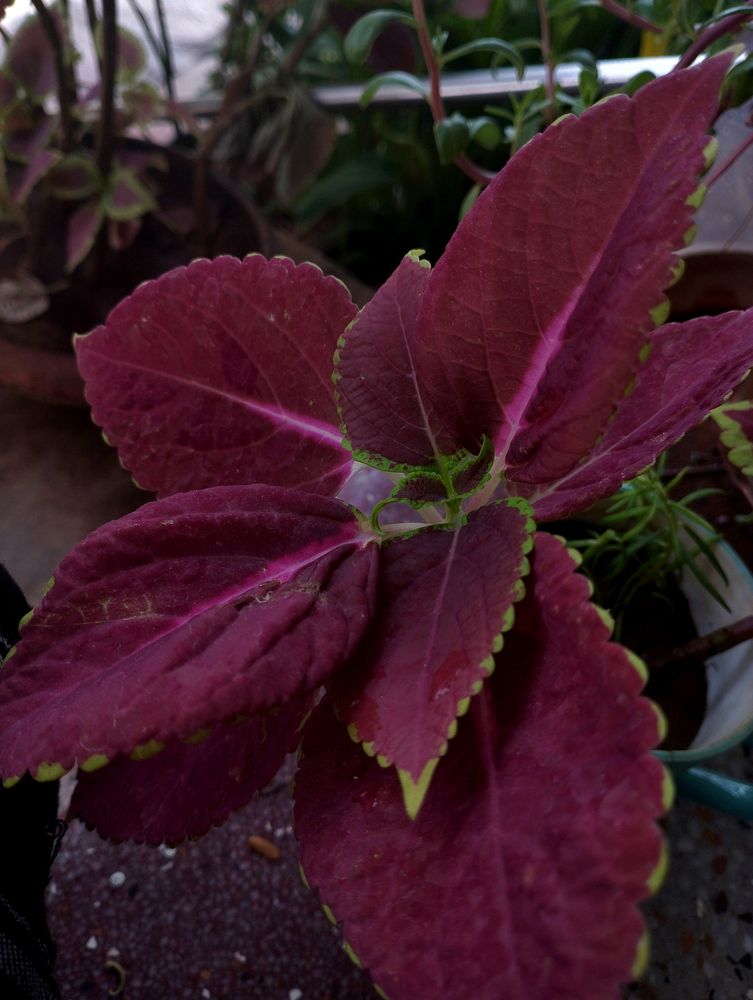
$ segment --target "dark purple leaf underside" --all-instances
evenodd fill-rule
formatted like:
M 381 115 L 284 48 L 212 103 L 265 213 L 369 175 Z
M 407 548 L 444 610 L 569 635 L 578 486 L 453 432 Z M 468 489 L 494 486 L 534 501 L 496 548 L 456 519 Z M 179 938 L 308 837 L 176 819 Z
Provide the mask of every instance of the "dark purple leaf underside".
M 421 798 L 411 806 L 410 787 L 425 785 L 456 724 L 457 717 L 468 709 L 468 701 L 481 687 L 493 667 L 492 651 L 500 645 L 499 635 L 512 622 L 512 603 L 521 597 L 521 577 L 527 570 L 525 554 L 530 547 L 530 523 L 518 507 L 501 503 L 480 509 L 461 528 L 429 527 L 412 536 L 382 545 L 378 604 L 369 638 L 358 657 L 342 675 L 337 697 L 340 715 L 356 736 L 387 763 L 396 765 L 406 783 L 406 806 L 417 809 Z
M 593 451 L 571 474 L 544 491 L 529 483 L 510 481 L 507 489 L 531 497 L 538 520 L 566 517 L 613 493 L 622 483 L 650 465 L 657 456 L 716 407 L 743 377 L 753 361 L 753 309 L 667 325 L 656 329 L 651 338 L 652 352 L 640 371 L 633 392 L 620 402 L 616 414 Z
M 7 51 L 6 66 L 15 78 L 34 98 L 41 99 L 51 93 L 55 86 L 55 67 L 53 50 L 38 17 L 30 16 L 15 33 Z M 61 40 L 64 30 L 61 14 L 57 7 L 52 7 L 49 11 Z
M 197 261 L 140 287 L 111 313 L 106 324 L 76 343 L 79 365 L 87 383 L 86 393 L 95 417 L 140 485 L 161 495 L 223 483 L 266 482 L 324 494 L 337 492 L 351 466 L 349 454 L 342 448 L 331 376 L 333 352 L 339 337 L 356 312 L 345 287 L 310 264 L 297 266 L 282 257 L 267 261 L 256 254 L 242 261 L 229 257 Z
M 310 708 L 311 696 L 287 702 L 279 711 L 246 721 L 226 723 L 215 727 L 203 742 L 192 745 L 173 740 L 160 752 L 146 760 L 135 761 L 121 755 L 106 767 L 90 774 L 80 772 L 70 812 L 109 839 L 120 842 L 127 839 L 149 844 L 176 843 L 188 837 L 198 837 L 227 819 L 231 813 L 243 806 L 275 776 L 287 754 L 298 745 L 298 729 Z
M 648 751 L 659 740 L 657 718 L 649 703 L 638 697 L 643 681 L 622 648 L 608 642 L 608 629 L 589 602 L 587 585 L 556 538 L 539 535 L 534 562 L 535 589 L 527 594 L 491 681 L 474 701 L 436 774 L 418 819 L 411 823 L 404 814 L 398 780 L 350 744 L 342 726 L 324 705 L 306 732 L 296 790 L 295 822 L 304 873 L 342 925 L 343 935 L 391 1000 L 413 1000 L 417 997 L 451 997 L 456 1000 L 562 1000 L 618 997 L 617 983 L 629 978 L 644 924 L 635 904 L 649 894 L 648 882 L 660 864 L 661 838 L 655 819 L 663 810 L 664 770 Z
M 420 260 L 417 254 L 404 257 L 397 269 L 360 312 L 339 346 L 335 370 L 338 403 L 350 445 L 356 455 L 366 461 L 383 458 L 401 466 L 423 466 L 435 460 L 437 450 L 429 417 L 419 393 L 415 361 L 414 332 L 419 306 L 431 274 L 428 262 Z
M 593 445 L 638 366 L 639 352 L 653 326 L 650 312 L 662 302 L 662 290 L 670 283 L 674 257 L 692 223 L 693 207 L 687 202 L 697 187 L 719 90 L 731 56 L 724 54 L 692 69 L 673 73 L 642 88 L 633 100 L 619 95 L 575 118 L 567 118 L 527 144 L 509 163 L 462 222 L 434 270 L 422 304 L 416 336 L 418 365 L 424 388 L 457 444 L 474 449 L 484 432 L 494 439 L 496 452 L 507 456 L 507 465 L 534 482 L 547 483 L 567 473 Z
M 64 560 L 55 575 L 55 584 L 25 627 L 15 656 L 9 660 L 0 678 L 0 776 L 10 778 L 49 762 L 69 768 L 75 760 L 126 753 L 149 741 L 186 738 L 206 726 L 269 709 L 316 687 L 347 658 L 368 622 L 375 579 L 376 546 L 361 547 L 357 522 L 340 502 L 270 487 L 219 487 L 157 501 L 93 533 Z

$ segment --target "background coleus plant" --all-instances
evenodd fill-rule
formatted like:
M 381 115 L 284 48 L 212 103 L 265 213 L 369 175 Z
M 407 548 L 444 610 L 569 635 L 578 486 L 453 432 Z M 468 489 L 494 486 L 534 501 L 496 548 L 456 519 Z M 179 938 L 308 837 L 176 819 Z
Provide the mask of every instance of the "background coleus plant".
M 612 492 L 721 401 L 753 362 L 753 315 L 741 312 L 666 326 L 663 290 L 679 271 L 673 250 L 687 240 L 728 55 L 720 56 L 562 122 L 529 143 L 477 201 L 434 270 L 412 252 L 360 313 L 342 285 L 310 266 L 256 257 L 196 262 L 141 287 L 76 347 L 94 416 L 139 482 L 162 498 L 93 533 L 64 560 L 2 676 L 0 687 L 0 772 L 9 784 L 27 770 L 43 781 L 80 765 L 72 811 L 107 836 L 157 843 L 200 834 L 246 802 L 300 743 L 295 816 L 303 868 L 376 981 L 392 997 L 608 997 L 645 959 L 642 918 L 635 906 L 661 878 L 663 844 L 655 821 L 667 805 L 666 775 L 650 750 L 661 738 L 662 721 L 644 698 L 641 662 L 610 639 L 610 617 L 589 603 L 589 586 L 562 542 L 533 522 L 569 516 Z

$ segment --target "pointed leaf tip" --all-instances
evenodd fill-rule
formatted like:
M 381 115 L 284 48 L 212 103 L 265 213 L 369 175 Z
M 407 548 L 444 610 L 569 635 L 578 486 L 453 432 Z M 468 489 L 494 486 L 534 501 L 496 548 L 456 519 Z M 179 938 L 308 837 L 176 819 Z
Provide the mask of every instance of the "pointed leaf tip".
M 380 599 L 367 643 L 334 683 L 333 692 L 341 718 L 361 740 L 405 774 L 400 776 L 409 815 L 417 816 L 436 767 L 467 700 L 480 691 L 493 667 L 492 651 L 499 648 L 499 635 L 512 623 L 511 607 L 521 596 L 521 576 L 529 567 L 524 553 L 530 548 L 531 520 L 513 503 L 503 502 L 484 507 L 469 515 L 465 524 L 454 528 L 447 525 L 422 528 L 410 536 L 383 543 L 380 558 Z
M 408 816 L 411 820 L 415 820 L 419 813 L 440 758 L 436 758 L 429 761 L 426 765 L 418 780 L 414 782 L 409 772 L 398 768 L 397 771 L 402 790 L 405 809 Z

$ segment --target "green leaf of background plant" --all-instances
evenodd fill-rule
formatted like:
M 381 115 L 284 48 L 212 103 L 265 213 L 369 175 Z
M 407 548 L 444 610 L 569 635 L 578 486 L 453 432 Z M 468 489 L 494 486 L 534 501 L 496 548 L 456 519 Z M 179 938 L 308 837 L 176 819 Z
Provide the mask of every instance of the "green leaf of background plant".
M 480 116 L 475 118 L 467 119 L 467 123 L 469 130 L 471 140 L 475 142 L 484 149 L 491 150 L 495 149 L 502 140 L 502 131 L 494 120 L 488 116 Z
M 123 221 L 135 219 L 140 217 L 156 208 L 156 203 L 151 193 L 132 171 L 120 168 L 113 171 L 102 199 L 102 206 L 105 216 L 116 221 Z
M 429 91 L 427 84 L 412 74 L 401 71 L 394 71 L 377 75 L 366 85 L 361 96 L 360 105 L 362 109 L 367 107 L 381 88 L 389 85 L 402 87 L 412 91 L 428 99 Z
M 456 158 L 465 152 L 471 137 L 471 132 L 468 122 L 462 114 L 456 112 L 447 118 L 434 124 L 434 130 L 435 141 L 441 164 L 451 164 Z
M 454 60 L 473 54 L 483 52 L 490 52 L 496 54 L 495 65 L 502 58 L 507 59 L 516 69 L 519 80 L 525 73 L 525 61 L 520 50 L 516 45 L 501 39 L 489 38 L 482 38 L 462 45 L 444 54 L 441 60 L 443 66 Z
M 64 157 L 53 170 L 48 179 L 49 186 L 55 197 L 65 200 L 76 200 L 86 198 L 100 191 L 103 186 L 103 178 L 95 162 L 88 156 L 78 153 L 73 153 Z
M 384 9 L 378 9 L 370 12 L 358 20 L 349 31 L 344 42 L 344 52 L 349 62 L 356 65 L 362 64 L 368 56 L 374 43 L 383 30 L 391 23 L 398 22 L 414 27 L 415 23 L 411 16 L 399 11 Z
M 330 211 L 341 206 L 357 195 L 391 186 L 399 180 L 395 174 L 370 154 L 363 154 L 344 163 L 322 177 L 297 199 L 295 207 L 297 218 L 308 225 L 313 224 Z

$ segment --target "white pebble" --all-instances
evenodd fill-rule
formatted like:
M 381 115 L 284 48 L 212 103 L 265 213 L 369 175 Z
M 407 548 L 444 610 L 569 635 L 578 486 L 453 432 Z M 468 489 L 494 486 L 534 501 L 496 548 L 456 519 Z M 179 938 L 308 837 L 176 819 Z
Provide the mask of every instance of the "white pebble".
M 203 988 L 201 992 L 201 995 L 204 1000 L 209 1000 L 210 997 L 211 999 L 211 994 L 209 990 L 207 988 Z
M 86 948 L 90 950 L 96 950 L 98 946 L 98 942 L 96 936 L 92 935 L 86 942 Z
M 167 858 L 172 858 L 176 855 L 177 849 L 168 846 L 163 844 L 164 845 L 160 845 L 159 850 L 162 855 Z
M 111 886 L 116 887 L 120 887 L 125 883 L 126 879 L 125 874 L 121 871 L 116 871 L 110 875 L 109 880 Z
M 118 958 L 120 955 L 119 949 L 114 947 L 110 947 L 107 951 L 107 958 Z
M 248 958 L 237 950 L 234 954 L 234 958 L 237 962 L 242 963 L 246 963 Z
M 301 990 L 297 988 L 294 988 L 289 991 L 289 1000 L 301 1000 L 303 994 Z

